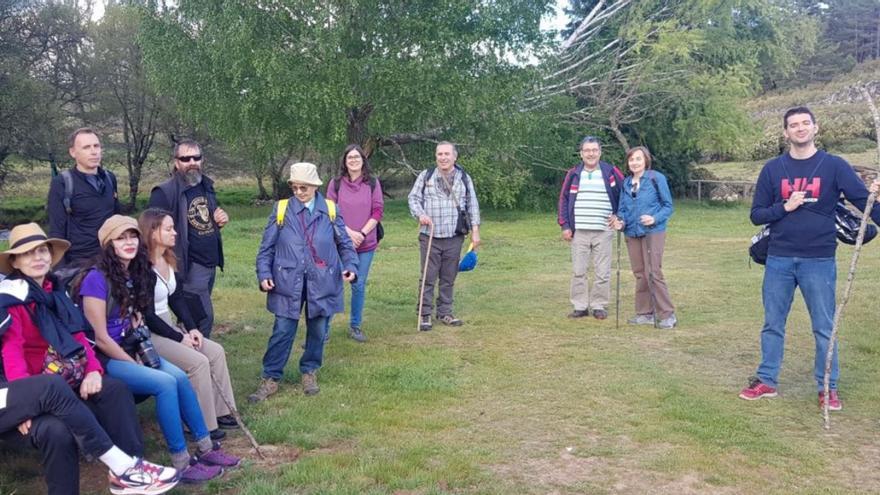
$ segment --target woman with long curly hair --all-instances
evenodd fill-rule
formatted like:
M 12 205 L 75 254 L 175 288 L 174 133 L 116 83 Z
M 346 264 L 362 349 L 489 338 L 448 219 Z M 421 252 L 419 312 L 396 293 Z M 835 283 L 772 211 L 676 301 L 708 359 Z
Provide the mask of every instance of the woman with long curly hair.
M 101 250 L 93 267 L 75 287 L 76 297 L 80 299 L 86 318 L 93 328 L 100 357 L 108 374 L 123 381 L 136 395 L 151 395 L 156 397 L 156 416 L 171 454 L 172 465 L 182 472 L 182 481 L 193 483 L 203 482 L 222 475 L 224 467 L 237 466 L 239 459 L 224 452 L 219 445 L 212 442 L 195 394 L 186 374 L 179 368 L 158 356 L 150 355 L 149 333 L 143 326 L 143 315 L 152 307 L 155 280 L 137 222 L 133 218 L 115 215 L 104 222 L 98 233 Z M 188 452 L 181 419 L 186 422 L 196 440 L 197 450 L 192 458 Z
M 384 210 L 382 188 L 378 178 L 373 177 L 368 159 L 363 149 L 358 144 L 351 144 L 345 148 L 340 160 L 338 176 L 330 180 L 327 189 L 327 197 L 338 204 L 341 216 L 344 220 L 346 232 L 351 239 L 358 256 L 358 277 L 351 287 L 351 296 L 349 330 L 349 336 L 358 342 L 366 342 L 366 337 L 362 330 L 362 316 L 365 303 L 366 285 L 370 267 L 379 241 L 378 235 Z
M 213 439 L 223 438 L 226 434 L 218 428 L 233 429 L 239 427 L 226 402 L 234 405 L 234 397 L 224 349 L 220 344 L 203 336 L 199 330 L 183 292 L 178 286 L 175 273 L 177 261 L 174 251 L 177 234 L 174 228 L 174 221 L 169 212 L 158 208 L 151 208 L 144 211 L 138 220 L 155 278 L 153 311 L 146 313 L 146 322 L 153 335 L 153 344 L 160 355 L 186 372 L 193 386 L 205 420 Z M 182 323 L 183 330 L 177 327 L 172 319 L 172 310 Z

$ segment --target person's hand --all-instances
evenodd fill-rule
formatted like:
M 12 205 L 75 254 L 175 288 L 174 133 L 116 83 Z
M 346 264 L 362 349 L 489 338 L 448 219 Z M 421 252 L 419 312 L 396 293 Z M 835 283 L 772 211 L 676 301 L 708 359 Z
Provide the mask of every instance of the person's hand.
M 353 230 L 346 227 L 346 231 L 351 239 L 354 247 L 357 248 L 361 245 L 365 238 L 362 234 L 358 231 Z
M 433 223 L 430 217 L 426 215 L 420 215 L 419 218 L 419 224 L 429 226 Z
M 192 337 L 188 334 L 184 334 L 180 343 L 185 346 L 189 348 L 195 349 L 197 348 Z
M 624 225 L 624 223 L 622 219 L 618 218 L 609 226 L 613 229 L 619 231 L 623 229 Z
M 204 337 L 202 333 L 197 329 L 189 330 L 188 334 L 193 344 L 193 349 L 199 349 L 203 346 Z
M 880 178 L 875 178 L 872 182 L 869 187 L 869 192 L 873 194 L 879 193 L 877 192 L 880 191 Z
M 143 317 L 141 313 L 139 312 L 135 312 L 135 313 L 131 315 L 131 329 L 135 329 L 143 325 Z
M 645 226 L 649 226 L 654 225 L 655 221 L 654 217 L 650 215 L 641 215 L 640 218 L 640 223 Z
M 805 202 L 806 191 L 793 191 L 788 199 L 783 205 L 786 212 L 791 212 L 795 210 L 799 207 Z
M 96 371 L 92 371 L 85 375 L 79 389 L 80 395 L 83 400 L 87 400 L 91 395 L 99 393 L 102 389 L 102 377 L 100 373 Z
M 471 242 L 473 245 L 473 251 L 477 252 L 481 244 L 481 240 L 480 235 L 478 230 L 473 230 L 471 236 Z
M 346 270 L 342 272 L 343 276 L 343 279 L 346 281 L 351 283 L 355 280 L 356 276 L 353 272 Z
M 25 436 L 29 434 L 28 433 L 30 429 L 32 424 L 32 419 L 28 419 L 23 422 L 19 424 L 17 428 L 20 433 Z
M 229 220 L 228 214 L 221 208 L 217 208 L 214 212 L 214 215 L 213 215 L 215 223 L 217 224 L 219 228 L 223 228 L 227 224 Z
M 562 231 L 562 239 L 565 241 L 571 241 L 573 237 L 573 233 L 571 229 L 566 229 Z
M 266 279 L 261 281 L 260 286 L 262 290 L 267 292 L 273 290 L 275 286 L 273 279 L 269 278 L 271 279 Z

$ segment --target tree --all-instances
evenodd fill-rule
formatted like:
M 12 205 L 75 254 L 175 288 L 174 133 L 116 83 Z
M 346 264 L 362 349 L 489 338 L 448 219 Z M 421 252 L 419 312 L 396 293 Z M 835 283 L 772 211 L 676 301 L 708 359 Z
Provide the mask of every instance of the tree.
M 548 10 L 549 0 L 480 1 L 476 0 L 388 0 L 330 1 L 284 0 L 256 3 L 224 3 L 220 9 L 213 0 L 189 0 L 172 9 L 159 10 L 146 22 L 143 34 L 145 55 L 151 78 L 197 121 L 211 129 L 212 134 L 243 148 L 257 142 L 255 154 L 276 164 L 303 150 L 313 156 L 334 156 L 346 142 L 357 142 L 371 153 L 386 146 L 395 163 L 409 163 L 403 146 L 449 138 L 465 141 L 472 136 L 462 123 L 471 122 L 475 105 L 495 101 L 490 91 L 512 94 L 514 85 L 522 93 L 522 69 L 512 62 L 540 49 L 543 38 L 539 30 L 540 17 Z M 485 116 L 498 116 L 494 109 L 481 112 Z

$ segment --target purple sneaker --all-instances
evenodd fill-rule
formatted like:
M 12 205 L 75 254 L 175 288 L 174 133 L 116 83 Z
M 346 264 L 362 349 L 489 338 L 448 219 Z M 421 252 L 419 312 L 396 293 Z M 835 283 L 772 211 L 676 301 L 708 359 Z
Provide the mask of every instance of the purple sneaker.
M 188 467 L 182 471 L 180 480 L 182 483 L 193 484 L 202 483 L 218 477 L 222 476 L 224 471 L 222 467 L 205 464 L 197 461 L 193 458 L 189 467 Z
M 203 463 L 210 466 L 233 467 L 238 466 L 241 458 L 225 453 L 222 449 L 219 443 L 215 442 L 212 450 L 206 453 L 197 453 L 195 457 L 199 463 Z

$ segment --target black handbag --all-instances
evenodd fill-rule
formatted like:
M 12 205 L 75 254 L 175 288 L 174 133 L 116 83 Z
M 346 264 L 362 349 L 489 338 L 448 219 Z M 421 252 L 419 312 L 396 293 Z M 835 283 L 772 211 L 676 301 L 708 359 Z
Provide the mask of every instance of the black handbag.
M 466 235 L 470 232 L 471 228 L 470 220 L 467 211 L 459 209 L 456 223 L 456 227 L 454 233 L 457 235 Z

